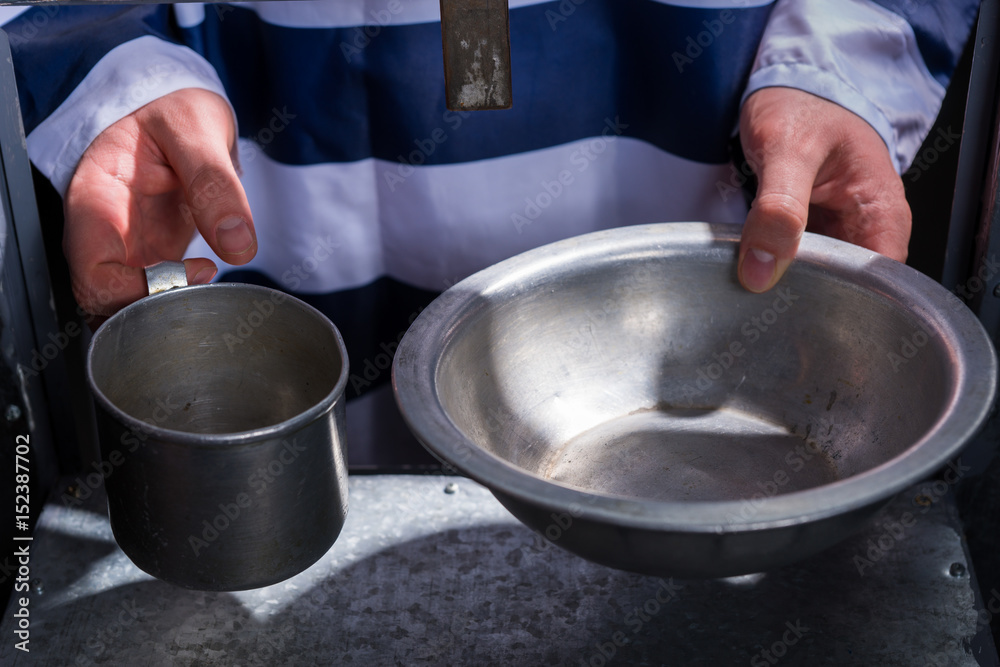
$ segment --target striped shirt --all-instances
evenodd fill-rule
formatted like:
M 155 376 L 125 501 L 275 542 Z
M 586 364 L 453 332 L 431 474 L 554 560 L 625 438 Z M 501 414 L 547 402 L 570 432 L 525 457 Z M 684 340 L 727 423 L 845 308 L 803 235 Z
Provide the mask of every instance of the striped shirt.
M 530 248 L 569 236 L 616 226 L 666 221 L 740 222 L 747 210 L 740 188 L 746 177 L 730 163 L 741 100 L 762 86 L 792 86 L 830 99 L 860 115 L 881 134 L 900 173 L 906 169 L 931 126 L 978 10 L 976 0 L 832 0 L 510 0 L 512 110 L 456 113 L 445 108 L 439 0 L 287 1 L 159 6 L 40 7 L 16 11 L 5 27 L 11 40 L 31 160 L 64 193 L 82 152 L 105 127 L 160 96 L 188 86 L 215 91 L 229 99 L 238 123 L 240 165 L 258 236 L 259 253 L 247 266 L 226 268 L 199 237 L 190 245 L 189 256 L 208 256 L 221 265 L 221 278 L 266 284 L 294 293 L 328 313 L 342 331 L 351 354 L 353 398 L 389 380 L 380 363 L 422 306 L 437 293 L 477 270 Z

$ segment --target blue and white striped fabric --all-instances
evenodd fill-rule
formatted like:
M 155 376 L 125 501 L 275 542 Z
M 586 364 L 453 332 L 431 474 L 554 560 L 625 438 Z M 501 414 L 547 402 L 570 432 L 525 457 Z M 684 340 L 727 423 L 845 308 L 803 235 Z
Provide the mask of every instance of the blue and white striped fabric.
M 510 14 L 514 106 L 511 110 L 459 114 L 445 109 L 438 0 L 288 0 L 279 2 L 160 6 L 32 8 L 6 24 L 12 42 L 31 159 L 62 193 L 89 142 L 108 125 L 163 94 L 187 87 L 202 87 L 227 96 L 238 119 L 242 173 L 259 239 L 259 255 L 247 266 L 226 275 L 285 288 L 324 308 L 344 331 L 355 370 L 380 353 L 379 342 L 394 341 L 420 303 L 472 272 L 531 247 L 588 231 L 658 221 L 742 221 L 746 204 L 729 185 L 735 180 L 727 148 L 735 131 L 741 99 L 763 86 L 793 86 L 824 96 L 860 114 L 882 135 L 900 172 L 906 169 L 933 121 L 976 14 L 977 1 L 747 0 L 512 0 Z M 217 258 L 199 238 L 188 255 Z

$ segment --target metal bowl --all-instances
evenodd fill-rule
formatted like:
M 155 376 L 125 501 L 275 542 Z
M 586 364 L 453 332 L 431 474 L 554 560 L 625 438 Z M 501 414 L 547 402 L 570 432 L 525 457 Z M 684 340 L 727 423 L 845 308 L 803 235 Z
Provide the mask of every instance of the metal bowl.
M 740 226 L 678 223 L 623 228 L 590 234 L 538 248 L 483 270 L 446 291 L 417 318 L 398 348 L 392 372 L 397 401 L 409 426 L 429 451 L 464 474 L 486 485 L 516 517 L 561 547 L 600 564 L 658 576 L 721 577 L 764 571 L 817 553 L 852 533 L 899 491 L 937 471 L 969 441 L 989 413 L 994 399 L 997 365 L 994 348 L 979 322 L 957 297 L 920 272 L 856 246 L 806 233 L 794 264 L 775 289 L 761 296 L 746 292 L 738 283 L 735 272 Z

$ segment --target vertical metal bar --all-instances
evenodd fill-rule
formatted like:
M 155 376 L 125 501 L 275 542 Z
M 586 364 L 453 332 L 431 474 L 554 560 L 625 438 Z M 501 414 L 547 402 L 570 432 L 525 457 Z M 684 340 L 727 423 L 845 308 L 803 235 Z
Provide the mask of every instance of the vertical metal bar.
M 447 108 L 453 110 L 509 109 L 512 104 L 512 90 L 510 64 L 509 14 L 507 0 L 440 0 Z
M 980 222 L 980 206 L 984 188 L 995 121 L 997 81 L 1000 70 L 1000 45 L 997 38 L 997 26 L 1000 21 L 1000 9 L 996 0 L 985 0 L 981 5 L 978 23 L 974 33 L 975 44 L 957 173 L 941 281 L 946 288 L 953 289 L 964 284 L 971 272 L 975 270 L 974 245 L 977 227 Z
M 3 209 L 4 238 L 2 252 L 2 290 L 12 321 L 2 323 L 2 329 L 17 342 L 3 352 L 16 351 L 17 370 L 25 405 L 21 406 L 31 429 L 37 468 L 34 472 L 39 480 L 54 481 L 57 470 L 57 455 L 63 454 L 66 462 L 75 461 L 75 452 L 59 450 L 60 443 L 75 441 L 69 422 L 50 420 L 51 409 L 65 399 L 66 379 L 60 334 L 54 310 L 47 262 L 32 180 L 7 33 L 0 30 L 0 205 Z

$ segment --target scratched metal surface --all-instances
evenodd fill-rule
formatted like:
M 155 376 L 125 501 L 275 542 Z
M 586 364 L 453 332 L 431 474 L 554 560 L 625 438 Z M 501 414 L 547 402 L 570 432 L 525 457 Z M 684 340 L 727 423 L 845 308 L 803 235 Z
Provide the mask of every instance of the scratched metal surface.
M 312 568 L 283 584 L 243 593 L 194 593 L 153 580 L 132 566 L 113 541 L 99 488 L 78 507 L 66 507 L 56 497 L 43 512 L 31 551 L 32 576 L 42 588 L 30 593 L 31 627 L 30 654 L 15 650 L 11 608 L 0 625 L 0 665 L 189 665 L 480 664 L 791 665 L 995 665 L 996 652 L 986 630 L 991 612 L 977 610 L 953 501 L 942 487 L 912 488 L 887 507 L 864 533 L 807 562 L 763 575 L 723 581 L 664 581 L 607 569 L 545 544 L 508 515 L 484 488 L 466 479 L 437 476 L 365 476 L 350 478 L 351 508 L 344 531 L 332 549 Z M 444 492 L 450 481 L 458 485 L 455 493 Z

